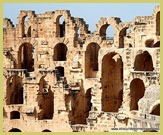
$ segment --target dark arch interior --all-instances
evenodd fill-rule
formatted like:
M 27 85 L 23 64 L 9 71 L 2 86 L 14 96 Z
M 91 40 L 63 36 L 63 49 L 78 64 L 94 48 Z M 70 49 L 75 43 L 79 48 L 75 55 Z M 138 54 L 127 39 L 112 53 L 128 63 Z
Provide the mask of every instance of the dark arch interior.
M 160 104 L 158 104 L 152 111 L 150 114 L 156 115 L 160 116 Z
M 102 61 L 102 111 L 107 112 L 118 112 L 118 110 L 122 104 L 123 86 L 123 64 L 122 59 L 120 55 L 116 53 L 110 53 L 106 55 L 105 55 Z
M 34 48 L 31 44 L 27 43 L 25 43 L 21 45 L 19 49 L 19 65 L 18 65 L 20 69 L 27 69 L 28 72 L 30 72 L 34 71 L 34 56 L 33 51 L 34 53 Z
M 67 46 L 65 45 L 66 44 L 61 43 L 57 44 L 54 48 L 54 52 L 53 59 L 55 61 L 66 61 L 67 57 L 66 59 L 67 51 Z
M 88 78 L 95 78 L 95 72 L 93 71 L 98 71 L 98 54 L 100 47 L 97 43 L 90 43 L 87 47 L 85 57 L 85 77 Z
M 10 119 L 20 119 L 20 113 L 17 111 L 14 111 L 10 112 Z
M 136 79 L 132 80 L 132 81 L 130 85 L 130 95 L 131 99 L 130 104 L 130 110 L 138 110 L 138 103 L 139 99 L 141 99 L 144 95 L 145 91 L 145 87 L 143 81 L 139 79 Z
M 46 129 L 41 132 L 52 132 L 50 130 Z
M 21 130 L 16 128 L 12 128 L 14 129 L 9 130 L 9 132 L 21 132 Z
M 154 70 L 153 65 L 153 63 L 151 55 L 146 51 L 145 51 L 142 53 L 137 55 L 135 59 L 134 66 L 134 70 L 137 71 L 153 71 Z
M 39 85 L 39 93 L 37 98 L 39 107 L 41 110 L 40 114 L 39 112 L 38 115 L 38 120 L 48 119 L 52 119 L 53 118 L 54 110 L 54 93 L 52 92 L 50 87 L 49 87 L 47 82 L 45 80 L 43 76 L 40 80 Z
M 6 95 L 6 103 L 7 105 L 14 104 L 23 104 L 23 85 L 20 77 L 16 75 L 13 76 L 11 76 L 8 80 L 7 78 L 6 86 L 7 84 Z
M 126 36 L 127 32 L 127 30 L 130 28 L 127 27 L 125 28 L 124 28 L 120 31 L 119 36 L 119 48 L 124 48 L 124 37 Z M 129 45 L 129 47 L 130 47 L 130 46 Z

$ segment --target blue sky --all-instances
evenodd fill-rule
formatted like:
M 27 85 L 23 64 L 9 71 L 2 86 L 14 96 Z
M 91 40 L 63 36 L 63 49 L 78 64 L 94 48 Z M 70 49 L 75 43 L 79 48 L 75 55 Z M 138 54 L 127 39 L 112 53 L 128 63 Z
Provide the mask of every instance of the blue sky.
M 47 11 L 64 10 L 70 10 L 71 14 L 73 17 L 77 17 L 84 18 L 84 19 L 89 26 L 89 30 L 94 31 L 98 22 L 101 16 L 102 17 L 120 17 L 123 22 L 128 22 L 133 21 L 133 19 L 137 16 L 151 16 L 156 5 L 159 5 L 159 3 L 139 3 L 135 4 L 127 3 L 21 3 L 5 3 L 3 6 L 3 17 L 6 18 L 10 18 L 13 22 L 15 25 L 17 22 L 17 18 L 19 14 L 20 10 L 34 10 L 36 14 L 43 13 Z

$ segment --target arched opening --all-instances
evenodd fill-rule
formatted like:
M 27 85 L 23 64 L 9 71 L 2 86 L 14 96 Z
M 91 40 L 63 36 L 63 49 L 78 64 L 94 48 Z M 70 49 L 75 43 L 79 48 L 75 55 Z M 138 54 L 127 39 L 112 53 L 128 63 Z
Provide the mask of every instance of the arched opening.
M 85 123 L 86 125 L 86 121 L 87 117 L 88 119 L 89 113 L 91 110 L 92 105 L 91 100 L 91 88 L 90 88 L 86 91 L 85 98 L 85 117 L 82 119 L 85 119 L 84 125 Z
M 150 114 L 156 115 L 160 116 L 160 104 L 159 104 L 155 106 L 154 107 L 151 113 Z
M 131 97 L 130 104 L 130 110 L 138 110 L 138 102 L 144 95 L 145 91 L 145 87 L 143 81 L 137 78 L 135 80 L 134 78 L 130 84 L 130 99 Z
M 65 21 L 64 17 L 60 15 L 60 16 L 57 17 L 56 24 L 57 28 L 56 26 L 56 31 L 57 37 L 61 37 L 59 38 L 65 37 Z
M 51 87 L 48 85 L 47 80 L 46 82 L 44 78 L 46 77 L 42 77 L 40 80 L 39 85 L 39 92 L 37 100 L 38 98 L 38 104 L 41 111 L 38 115 L 38 119 L 40 120 L 47 119 L 51 119 L 53 118 L 54 108 L 54 94 L 51 90 Z
M 10 132 L 23 132 L 21 130 L 16 128 L 12 128 L 12 129 L 8 131 Z
M 85 77 L 88 78 L 95 78 L 96 76 L 96 72 L 94 71 L 98 71 L 98 54 L 100 47 L 97 43 L 90 43 L 87 47 L 85 55 Z
M 23 104 L 23 86 L 22 81 L 20 77 L 16 75 L 11 76 L 10 78 L 8 78 L 6 83 L 7 89 L 6 89 L 7 91 L 6 94 L 7 92 L 6 97 L 6 103 L 7 105 L 14 104 Z
M 153 65 L 153 63 L 151 55 L 146 51 L 145 51 L 142 53 L 137 55 L 135 59 L 134 66 L 134 70 L 137 71 L 153 71 L 154 70 Z
M 52 132 L 50 130 L 46 129 L 41 132 Z
M 160 41 L 156 42 L 153 46 L 154 47 L 160 47 Z
M 154 39 L 149 39 L 145 41 L 146 48 L 147 47 L 153 47 L 154 41 Z
M 59 76 L 64 77 L 64 67 L 60 66 L 59 66 L 55 68 L 58 72 L 59 74 Z
M 159 36 L 160 36 L 160 11 L 159 11 L 156 16 L 156 35 Z
M 66 61 L 67 57 L 66 59 L 67 53 L 67 46 L 65 44 L 61 43 L 57 44 L 54 48 L 54 52 L 53 59 L 55 61 Z
M 100 36 L 101 36 L 103 40 L 112 39 L 114 39 L 114 29 L 110 24 L 107 24 L 103 25 L 100 29 Z
M 130 31 L 128 30 L 131 30 L 127 27 L 126 27 L 122 29 L 119 34 L 119 48 L 124 48 L 124 38 Z M 130 47 L 130 46 L 129 45 L 129 47 Z
M 18 58 L 19 56 L 18 64 L 18 68 L 21 69 L 27 69 L 28 72 L 30 72 L 34 71 L 34 47 L 29 43 L 25 43 L 23 44 L 19 47 Z
M 29 16 L 24 16 L 22 19 L 22 37 L 31 37 L 31 25 L 30 27 L 28 23 L 30 22 L 28 22 L 29 18 Z
M 17 111 L 14 111 L 10 112 L 10 119 L 20 119 L 20 113 Z
M 55 68 L 57 71 L 57 81 L 60 81 L 61 77 L 64 77 L 64 67 L 60 66 L 59 66 Z
M 107 112 L 118 112 L 118 110 L 122 104 L 123 86 L 123 64 L 122 59 L 120 55 L 116 53 L 107 53 L 109 54 L 105 55 L 102 61 L 102 100 L 102 111 Z

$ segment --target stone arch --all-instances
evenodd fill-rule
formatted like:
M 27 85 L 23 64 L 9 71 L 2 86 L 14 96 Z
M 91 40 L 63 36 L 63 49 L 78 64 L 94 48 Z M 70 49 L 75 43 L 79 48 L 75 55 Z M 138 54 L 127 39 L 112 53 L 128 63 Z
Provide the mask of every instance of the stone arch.
M 134 63 L 134 70 L 137 71 L 153 71 L 154 70 L 152 58 L 151 55 L 147 52 L 149 51 L 144 51 L 144 52 L 137 55 L 136 55 Z
M 102 39 L 106 40 L 108 38 L 112 39 L 113 38 L 115 37 L 109 37 L 111 36 L 107 35 L 107 30 L 110 26 L 113 30 L 115 28 L 111 25 L 109 24 L 105 24 L 103 25 L 102 25 L 99 32 L 100 32 L 100 37 L 102 37 Z M 114 34 L 114 31 L 113 32 Z
M 34 47 L 29 43 L 24 43 L 19 47 L 18 56 L 18 68 L 21 69 L 27 69 L 28 72 L 30 72 L 34 71 Z
M 22 17 L 22 25 L 21 23 L 22 29 L 22 37 L 31 37 L 31 26 L 27 26 L 30 25 L 29 22 L 29 16 L 28 15 L 24 15 L 26 16 Z
M 145 46 L 148 47 L 153 47 L 154 41 L 154 39 L 147 39 L 145 42 Z
M 102 111 L 107 112 L 118 112 L 118 110 L 122 104 L 123 86 L 123 64 L 121 56 L 118 53 L 112 52 L 104 56 L 102 60 L 102 79 L 101 77 L 102 85 L 102 99 L 101 97 L 102 103 Z
M 130 84 L 130 100 L 131 98 L 130 103 L 130 110 L 138 110 L 138 101 L 144 96 L 145 90 L 144 82 L 140 79 L 138 78 L 136 78 L 132 80 Z
M 154 105 L 150 111 L 150 114 L 156 115 L 160 116 L 160 103 L 158 103 Z
M 66 45 L 62 43 L 58 43 L 54 48 L 53 60 L 56 61 L 66 61 L 67 60 L 66 55 L 67 57 L 67 50 L 68 50 Z
M 42 112 L 38 113 L 38 119 L 40 120 L 47 119 L 51 119 L 53 118 L 54 110 L 54 94 L 51 90 L 51 87 L 50 87 L 45 79 L 45 76 L 41 77 L 41 78 L 39 82 L 39 91 L 38 96 L 37 98 L 39 107 L 41 111 Z
M 86 106 L 85 111 L 85 115 L 84 120 L 85 118 L 85 124 L 86 122 L 87 117 L 88 119 L 89 113 L 91 110 L 92 105 L 91 100 L 91 89 L 93 88 L 88 88 L 90 89 L 87 89 L 85 96 L 85 104 Z
M 41 132 L 53 132 L 47 129 L 46 129 Z
M 20 119 L 20 113 L 17 111 L 14 111 L 10 112 L 10 119 Z
M 94 43 L 91 43 L 87 46 L 85 54 L 85 77 L 88 78 L 95 78 L 96 76 L 95 71 L 98 71 L 98 54 L 100 47 L 98 44 L 93 42 Z
M 8 131 L 10 132 L 22 132 L 20 129 L 16 128 L 12 128 L 12 129 Z
M 152 46 L 155 47 L 160 47 L 160 41 L 158 41 Z
M 160 12 L 161 11 L 157 12 L 156 17 L 156 35 L 159 36 L 160 36 Z
M 65 18 L 62 24 L 60 22 L 61 19 L 65 17 L 61 15 L 59 15 L 56 19 L 56 36 L 61 38 L 64 37 L 65 37 L 65 30 L 66 32 L 65 27 Z
M 12 75 L 14 76 L 9 77 L 6 82 L 6 88 L 7 86 L 6 92 L 7 90 L 6 95 L 6 103 L 7 105 L 14 104 L 23 104 L 23 86 L 22 81 L 20 77 L 16 75 Z
M 119 33 L 119 48 L 124 48 L 124 37 L 126 36 L 127 32 L 127 31 L 129 28 L 130 27 L 126 27 L 122 29 Z

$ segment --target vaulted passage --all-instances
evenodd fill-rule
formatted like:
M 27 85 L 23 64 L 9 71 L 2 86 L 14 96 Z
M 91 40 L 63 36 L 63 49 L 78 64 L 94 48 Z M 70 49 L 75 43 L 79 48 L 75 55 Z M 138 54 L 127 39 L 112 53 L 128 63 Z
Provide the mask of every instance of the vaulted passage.
M 10 112 L 10 119 L 20 119 L 20 113 L 17 111 L 14 111 Z
M 61 37 L 59 38 L 65 37 L 65 22 L 64 17 L 60 15 L 60 16 L 57 17 L 56 24 L 56 31 L 57 37 Z
M 143 81 L 137 78 L 138 79 L 133 79 L 131 83 L 130 84 L 130 97 L 131 99 L 130 104 L 130 110 L 138 110 L 138 102 L 144 95 L 145 91 L 145 87 Z
M 38 119 L 40 120 L 47 119 L 51 119 L 53 118 L 54 110 L 54 94 L 51 90 L 51 89 L 47 83 L 44 78 L 46 77 L 42 77 L 40 80 L 39 85 L 39 92 L 37 100 L 38 100 L 38 104 L 40 108 L 41 112 L 38 115 Z
M 12 128 L 14 129 L 9 130 L 9 132 L 21 132 L 21 130 L 16 128 Z
M 106 55 L 105 55 L 102 61 L 102 111 L 107 112 L 118 112 L 118 110 L 122 104 L 123 86 L 123 64 L 122 59 L 120 55 L 116 53 L 110 53 Z
M 159 104 L 155 106 L 150 114 L 156 115 L 160 116 L 160 104 Z
M 67 57 L 67 46 L 65 44 L 61 43 L 57 44 L 54 48 L 54 52 L 53 59 L 55 61 L 66 61 L 67 60 L 66 55 Z
M 95 78 L 96 76 L 96 71 L 98 71 L 98 54 L 100 47 L 97 43 L 90 43 L 87 47 L 85 55 L 85 77 L 88 78 Z
M 146 51 L 145 51 L 142 53 L 137 55 L 135 59 L 134 66 L 134 70 L 137 71 L 153 71 L 154 70 L 153 65 L 153 63 L 151 55 Z
M 19 58 L 18 63 L 18 68 L 21 69 L 27 69 L 28 72 L 30 72 L 34 71 L 34 49 L 32 45 L 28 43 L 26 43 L 22 44 L 19 48 L 18 57 Z
M 7 88 L 6 91 L 7 89 L 6 94 L 6 103 L 7 105 L 14 104 L 23 104 L 23 86 L 22 81 L 20 77 L 16 75 L 14 75 L 9 78 L 7 80 L 6 84 Z

